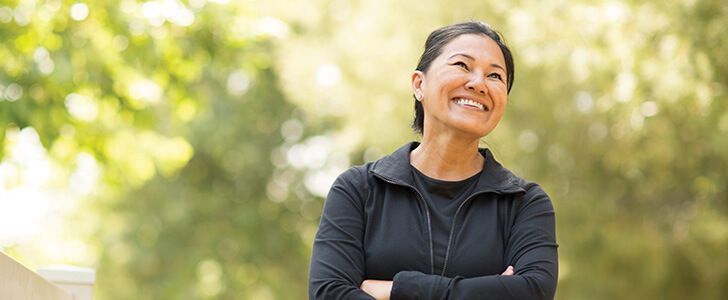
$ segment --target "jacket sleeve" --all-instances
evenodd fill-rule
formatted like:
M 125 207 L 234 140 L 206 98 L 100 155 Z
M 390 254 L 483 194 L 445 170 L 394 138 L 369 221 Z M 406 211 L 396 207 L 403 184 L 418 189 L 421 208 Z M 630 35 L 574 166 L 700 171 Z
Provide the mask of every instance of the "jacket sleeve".
M 309 299 L 375 299 L 359 288 L 364 279 L 364 257 L 363 253 L 364 221 L 364 209 L 363 204 L 366 197 L 366 182 L 361 174 L 363 170 L 355 167 L 341 174 L 333 184 L 326 199 L 318 229 L 313 246 L 309 274 Z
M 549 197 L 538 185 L 530 183 L 526 186 L 527 192 L 519 206 L 517 214 L 512 225 L 505 250 L 506 264 L 514 266 L 515 274 L 511 276 L 494 275 L 470 278 L 456 277 L 452 278 L 413 271 L 401 271 L 394 278 L 391 299 L 554 299 L 558 273 L 558 264 L 557 245 L 555 235 L 555 219 L 553 206 Z

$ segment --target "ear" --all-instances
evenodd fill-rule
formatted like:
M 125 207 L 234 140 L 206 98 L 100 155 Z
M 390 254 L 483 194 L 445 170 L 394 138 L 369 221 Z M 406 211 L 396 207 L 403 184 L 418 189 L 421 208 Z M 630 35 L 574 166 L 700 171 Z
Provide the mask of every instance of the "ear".
M 422 98 L 423 92 L 423 87 L 424 73 L 418 70 L 417 70 L 413 72 L 411 80 L 412 80 L 412 86 L 415 97 L 418 101 L 422 101 L 423 97 Z

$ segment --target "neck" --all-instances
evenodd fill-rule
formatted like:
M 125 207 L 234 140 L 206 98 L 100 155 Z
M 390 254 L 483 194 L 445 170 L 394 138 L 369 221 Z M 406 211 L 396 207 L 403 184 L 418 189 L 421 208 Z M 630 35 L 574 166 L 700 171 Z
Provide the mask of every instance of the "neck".
M 421 172 L 428 176 L 439 180 L 452 181 L 459 181 L 470 177 L 476 174 L 482 170 L 484 161 L 484 157 L 478 152 L 478 139 L 462 139 L 451 136 L 438 134 L 432 135 L 424 134 L 421 144 L 414 150 L 410 154 L 410 163 Z

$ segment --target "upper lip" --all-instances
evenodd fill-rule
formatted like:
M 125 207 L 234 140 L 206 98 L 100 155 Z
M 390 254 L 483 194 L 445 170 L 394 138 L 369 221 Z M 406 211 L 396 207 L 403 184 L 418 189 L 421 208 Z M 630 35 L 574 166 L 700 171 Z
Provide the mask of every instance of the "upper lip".
M 480 99 L 468 96 L 456 96 L 452 98 L 451 99 L 451 100 L 460 99 L 465 99 L 473 101 L 482 105 L 484 106 L 486 111 L 490 111 L 491 110 L 491 106 L 490 106 L 484 101 Z

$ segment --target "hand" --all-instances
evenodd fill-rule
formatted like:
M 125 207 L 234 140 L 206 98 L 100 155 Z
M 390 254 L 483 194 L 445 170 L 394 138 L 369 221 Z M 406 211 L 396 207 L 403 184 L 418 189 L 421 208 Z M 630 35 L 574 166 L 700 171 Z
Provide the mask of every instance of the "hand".
M 389 300 L 391 292 L 393 281 L 377 280 L 364 280 L 361 285 L 360 288 L 365 292 L 373 297 L 378 300 Z
M 514 274 L 514 270 L 513 266 L 508 266 L 506 270 L 500 275 L 505 276 L 515 275 Z

